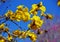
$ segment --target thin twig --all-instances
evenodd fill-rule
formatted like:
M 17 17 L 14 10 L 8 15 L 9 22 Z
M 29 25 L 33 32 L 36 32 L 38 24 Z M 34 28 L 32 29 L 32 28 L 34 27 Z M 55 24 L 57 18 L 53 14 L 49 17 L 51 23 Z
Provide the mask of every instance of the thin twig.
M 21 29 L 23 28 L 16 23 L 14 21 L 10 20 L 12 22 L 17 26 L 18 26 L 20 30 Z
M 8 21 L 6 20 L 1 23 L 2 24 L 6 22 Z
M 5 16 L 0 16 L 0 19 L 5 18 Z

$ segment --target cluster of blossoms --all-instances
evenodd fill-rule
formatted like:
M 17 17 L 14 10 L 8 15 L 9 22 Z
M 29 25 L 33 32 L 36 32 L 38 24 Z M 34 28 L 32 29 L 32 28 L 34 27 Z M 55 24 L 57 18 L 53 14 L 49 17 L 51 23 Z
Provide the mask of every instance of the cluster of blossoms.
M 31 30 L 25 31 L 16 30 L 11 33 L 9 32 L 9 28 L 5 27 L 6 25 L 5 24 L 1 24 L 0 27 L 0 41 L 3 42 L 15 42 L 14 39 L 14 38 L 18 38 L 17 37 L 21 39 L 24 39 L 28 37 L 33 41 L 31 42 L 35 42 L 37 38 L 36 34 L 35 33 L 30 31 Z M 4 32 L 8 34 L 8 36 L 7 37 L 3 37 L 1 34 Z
M 37 35 L 33 32 L 30 31 L 33 30 L 38 30 L 38 33 L 41 33 L 40 29 L 44 22 L 44 20 L 40 18 L 37 14 L 40 9 L 41 13 L 41 16 L 43 16 L 47 19 L 48 19 L 52 20 L 53 18 L 54 17 L 50 14 L 46 14 L 44 13 L 46 10 L 45 5 L 44 7 L 41 1 L 39 4 L 33 4 L 31 9 L 29 13 L 29 11 L 28 8 L 23 6 L 24 5 L 20 5 L 18 6 L 16 11 L 14 12 L 13 12 L 10 10 L 9 9 L 7 13 L 4 13 L 6 14 L 2 17 L 5 17 L 6 21 L 9 20 L 17 25 L 14 21 L 20 22 L 21 19 L 22 21 L 26 22 L 30 20 L 32 21 L 30 22 L 32 23 L 28 24 L 28 30 L 27 31 L 23 31 L 17 30 L 13 31 L 12 34 L 9 32 L 9 28 L 6 28 L 4 23 L 6 22 L 3 22 L 0 26 L 0 33 L 5 32 L 9 35 L 8 36 L 7 38 L 3 38 L 2 35 L 0 38 L 1 42 L 6 42 L 6 41 L 10 42 L 14 42 L 14 40 L 12 39 L 19 37 L 17 38 L 23 39 L 28 37 L 33 41 L 31 42 L 36 42 L 37 38 Z M 31 13 L 33 16 L 31 18 Z

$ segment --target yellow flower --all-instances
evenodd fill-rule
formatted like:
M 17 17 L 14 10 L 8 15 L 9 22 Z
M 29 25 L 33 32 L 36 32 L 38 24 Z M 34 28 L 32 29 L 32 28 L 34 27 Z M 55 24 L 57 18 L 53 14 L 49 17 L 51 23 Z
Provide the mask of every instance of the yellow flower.
M 16 10 L 15 14 L 16 16 L 16 20 L 19 21 L 23 18 L 22 17 L 24 14 L 23 10 Z
M 11 20 L 16 20 L 16 13 L 14 13 L 10 10 L 8 10 L 8 12 L 4 15 L 7 17 Z
M 20 30 L 16 30 L 12 33 L 15 34 L 13 35 L 20 36 L 21 32 Z
M 14 14 L 10 16 L 11 21 L 12 20 L 15 20 L 15 14 Z
M 37 39 L 37 35 L 33 32 L 29 32 L 28 35 L 29 36 L 31 40 L 35 42 Z
M 20 21 L 21 19 L 21 15 L 20 14 L 16 14 L 15 19 L 16 17 L 16 21 Z
M 0 42 L 5 42 L 4 39 L 1 39 Z
M 10 35 L 9 34 L 7 38 L 8 40 L 9 41 L 10 41 L 14 38 Z
M 34 15 L 37 15 L 37 11 L 31 10 L 30 13 Z
M 7 32 L 9 31 L 9 28 L 5 28 L 4 31 Z
M 17 22 L 18 21 L 19 21 L 23 19 L 24 17 L 25 19 L 23 9 L 22 11 L 18 10 L 17 9 L 15 15 L 17 16 L 15 17 Z
M 28 36 L 27 35 L 26 31 L 22 31 L 20 36 L 18 37 L 24 39 Z
M 22 9 L 24 10 L 16 10 L 16 16 L 17 20 L 16 18 L 17 21 L 23 20 L 25 22 L 29 20 L 30 20 L 30 15 L 28 11 L 28 8 L 26 7 L 24 8 Z M 19 7 L 21 7 L 20 5 Z
M 30 12 L 31 14 L 36 15 L 37 13 L 38 8 L 37 4 L 33 4 L 31 9 Z
M 48 19 L 52 20 L 53 18 L 54 17 L 50 14 L 47 14 L 48 18 Z
M 6 41 L 3 37 L 1 40 L 0 38 L 0 42 L 6 42 Z
M 6 42 L 6 39 L 2 36 L 0 36 L 0 42 Z
M 5 24 L 1 24 L 0 27 L 0 29 L 3 29 L 5 26 Z
M 12 15 L 14 13 L 10 10 L 8 10 L 8 12 L 4 15 L 8 17 Z
M 38 28 L 42 26 L 43 24 L 43 20 L 38 20 L 40 21 L 35 21 L 35 25 L 36 24 Z
M 57 5 L 60 6 L 60 1 L 58 1 Z
M 21 5 L 17 6 L 18 9 L 21 10 L 23 9 L 24 5 Z
M 42 6 L 38 8 L 42 11 L 40 12 L 43 12 L 43 14 L 46 10 L 45 6 Z
M 28 26 L 29 28 L 34 30 L 38 29 L 42 26 L 43 22 L 43 20 L 41 20 L 39 16 L 34 15 L 31 19 L 32 21 Z
M 30 20 L 30 14 L 28 12 L 24 12 L 24 14 L 22 16 L 22 20 L 25 22 L 29 20 Z
M 46 11 L 46 7 L 44 6 L 43 5 L 41 1 L 39 4 L 37 4 L 39 8 L 40 11 L 41 9 L 41 13 L 44 13 Z
M 28 8 L 26 6 L 23 10 L 24 12 L 28 12 Z
M 16 10 L 15 14 L 23 14 L 23 10 Z
M 32 29 L 30 30 L 34 30 L 38 29 L 36 25 L 34 24 L 36 23 L 30 23 L 29 25 L 28 23 L 28 28 Z
M 40 17 L 36 15 L 35 15 L 30 19 L 33 20 L 40 20 Z
M 38 8 L 37 4 L 33 4 L 32 7 L 32 9 L 36 10 Z

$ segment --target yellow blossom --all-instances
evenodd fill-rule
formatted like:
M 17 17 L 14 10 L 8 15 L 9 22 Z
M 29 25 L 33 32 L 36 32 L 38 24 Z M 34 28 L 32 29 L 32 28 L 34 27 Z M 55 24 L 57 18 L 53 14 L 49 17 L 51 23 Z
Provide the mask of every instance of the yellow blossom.
M 8 10 L 8 11 L 5 15 L 6 17 L 7 15 L 7 17 L 12 15 L 14 13 L 10 10 Z
M 0 42 L 6 42 L 6 41 L 3 37 L 2 39 L 1 37 Z
M 26 22 L 26 21 L 30 20 L 30 14 L 28 12 L 24 12 L 24 14 L 22 16 L 22 20 Z
M 15 14 L 11 15 L 10 18 L 11 20 L 15 20 L 16 18 L 15 19 Z
M 4 31 L 7 32 L 9 31 L 9 28 L 5 28 Z
M 32 14 L 36 15 L 37 13 L 38 8 L 37 4 L 33 4 L 31 9 L 30 12 Z
M 1 29 L 5 27 L 5 24 L 1 24 L 0 26 L 0 30 Z
M 41 27 L 43 23 L 43 19 L 42 21 L 39 16 L 34 15 L 31 19 L 32 21 L 28 26 L 29 28 L 35 30 Z
M 38 28 L 42 26 L 43 24 L 43 20 L 38 20 L 40 21 L 35 21 L 35 25 L 36 24 Z
M 24 39 L 28 36 L 27 35 L 26 31 L 22 31 L 20 36 L 18 37 Z
M 21 19 L 21 15 L 19 15 L 17 14 L 15 18 L 16 18 L 16 21 L 20 21 Z
M 42 11 L 40 12 L 45 12 L 46 10 L 45 6 L 42 6 L 38 8 Z
M 7 42 L 3 39 L 1 39 L 0 42 Z
M 52 20 L 53 18 L 54 17 L 50 14 L 47 14 L 48 18 L 48 19 Z
M 13 35 L 20 36 L 21 32 L 20 30 L 16 30 L 12 33 L 15 34 Z
M 58 1 L 57 5 L 60 6 L 60 1 Z
M 24 6 L 22 5 L 20 5 L 16 7 L 20 10 L 22 10 Z
M 40 20 L 40 17 L 36 15 L 35 15 L 30 19 L 33 20 Z
M 38 8 L 37 4 L 33 4 L 32 7 L 32 9 L 37 10 L 35 9 L 39 9 Z
M 8 40 L 9 41 L 10 41 L 14 38 L 10 35 L 9 34 L 7 38 Z
M 15 20 L 15 15 L 11 10 L 7 10 L 9 11 L 5 14 L 6 17 L 12 20 Z
M 31 10 L 30 13 L 34 15 L 37 15 L 37 11 Z
M 33 32 L 29 32 L 28 35 L 32 41 L 33 42 L 35 42 L 37 39 L 37 35 Z
M 26 6 L 23 10 L 24 12 L 28 12 L 28 8 Z

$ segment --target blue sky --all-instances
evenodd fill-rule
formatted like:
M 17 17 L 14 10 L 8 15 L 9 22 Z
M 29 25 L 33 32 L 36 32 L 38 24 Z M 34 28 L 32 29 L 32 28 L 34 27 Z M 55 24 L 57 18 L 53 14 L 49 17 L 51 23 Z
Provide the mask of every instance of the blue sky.
M 44 13 L 51 13 L 55 18 L 55 14 L 56 15 L 60 16 L 60 7 L 57 6 L 57 0 L 5 0 L 7 1 L 4 3 L 0 2 L 0 15 L 6 14 L 5 13 L 9 10 L 13 10 L 11 11 L 15 12 L 17 8 L 15 8 L 19 5 L 23 5 L 29 8 L 30 9 L 31 9 L 32 4 L 37 3 L 39 3 L 41 1 L 43 2 L 43 4 L 46 8 L 46 12 Z M 8 24 L 11 31 L 18 29 L 18 27 L 13 23 L 9 21 L 5 22 Z M 27 24 L 28 26 L 29 22 L 24 23 L 23 21 L 19 22 L 15 22 L 18 24 L 24 29 L 27 30 L 28 29 Z M 30 38 L 28 38 L 24 40 L 18 40 L 18 42 L 32 42 L 28 39 Z M 56 21 L 56 19 L 53 20 Z M 8 7 L 8 8 L 7 9 L 7 7 Z M 39 14 L 39 13 L 38 12 L 38 14 Z

